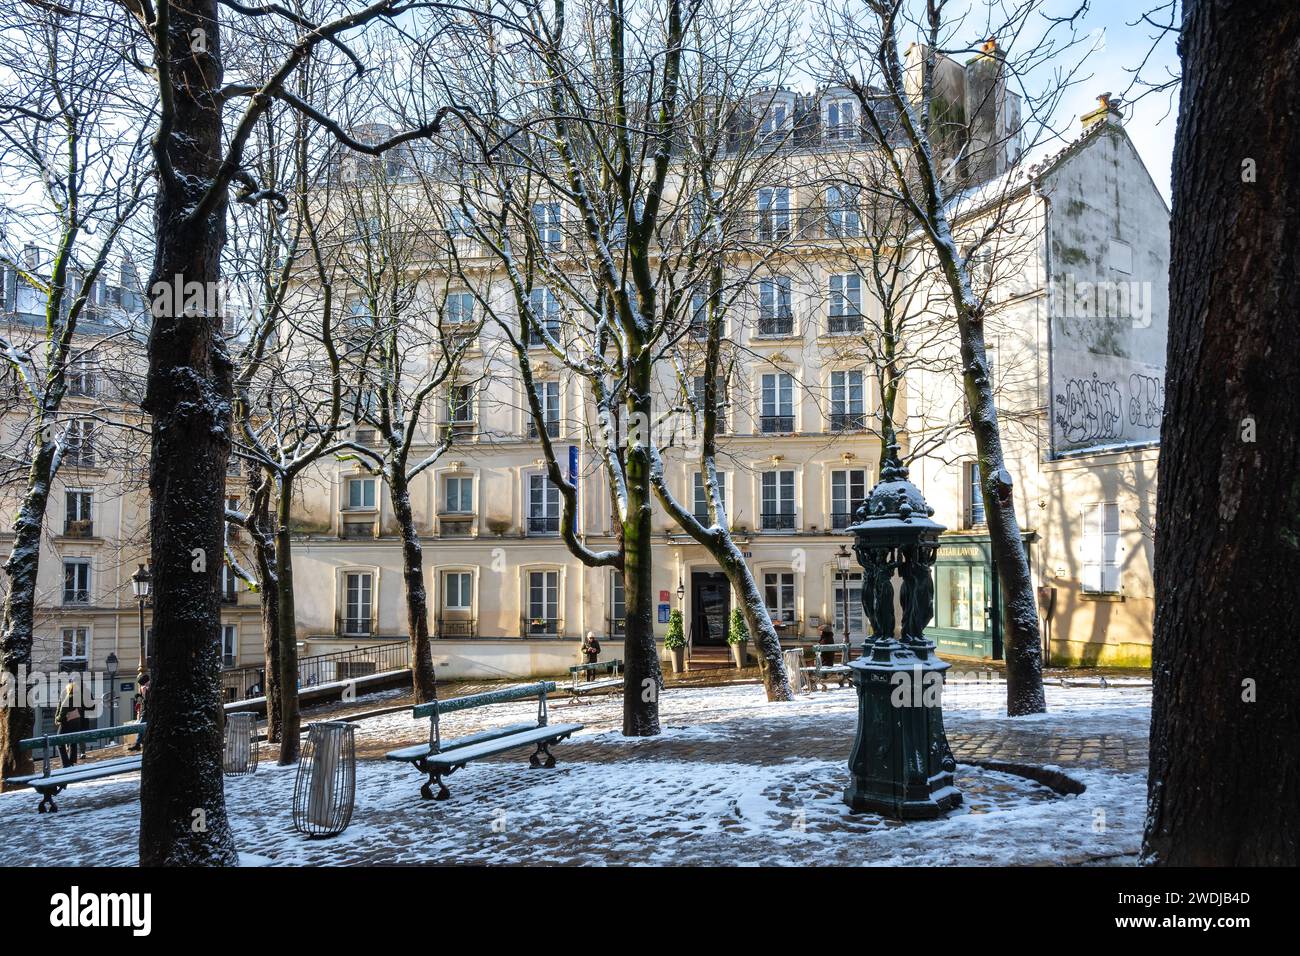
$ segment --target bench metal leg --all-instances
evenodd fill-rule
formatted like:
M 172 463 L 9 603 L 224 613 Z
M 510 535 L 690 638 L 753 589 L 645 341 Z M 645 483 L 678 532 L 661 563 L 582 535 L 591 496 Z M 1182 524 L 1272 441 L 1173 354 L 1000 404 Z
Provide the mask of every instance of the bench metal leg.
M 46 791 L 42 793 L 42 798 L 38 806 L 38 813 L 57 812 L 58 808 L 54 800 L 54 792 Z
M 450 791 L 442 781 L 440 774 L 431 774 L 428 780 L 420 789 L 422 799 L 429 800 L 429 799 L 444 800 L 450 798 Z M 438 791 L 435 797 L 431 789 L 434 784 L 438 785 Z
M 550 741 L 545 741 L 537 744 L 537 749 L 529 758 L 530 767 L 535 768 L 541 767 L 552 768 L 556 765 L 555 757 L 549 751 Z M 543 754 L 546 756 L 544 761 L 540 759 Z

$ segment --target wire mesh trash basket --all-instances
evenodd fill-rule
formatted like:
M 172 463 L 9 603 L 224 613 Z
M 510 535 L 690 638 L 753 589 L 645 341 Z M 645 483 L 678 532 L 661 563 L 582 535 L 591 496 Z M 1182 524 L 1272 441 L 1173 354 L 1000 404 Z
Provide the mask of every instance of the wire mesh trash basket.
M 802 647 L 783 650 L 783 656 L 785 665 L 792 690 L 797 693 L 810 691 L 811 687 L 806 674 L 801 670 L 805 666 L 804 651 Z
M 309 732 L 298 767 L 293 801 L 293 820 L 295 829 L 310 836 L 332 836 L 342 833 L 349 824 L 354 807 L 356 768 L 355 739 L 355 725 L 347 722 L 328 721 L 309 723 Z
M 257 714 L 250 712 L 239 712 L 226 715 L 226 720 L 223 759 L 223 773 L 228 776 L 255 774 L 257 768 L 259 751 L 257 741 Z

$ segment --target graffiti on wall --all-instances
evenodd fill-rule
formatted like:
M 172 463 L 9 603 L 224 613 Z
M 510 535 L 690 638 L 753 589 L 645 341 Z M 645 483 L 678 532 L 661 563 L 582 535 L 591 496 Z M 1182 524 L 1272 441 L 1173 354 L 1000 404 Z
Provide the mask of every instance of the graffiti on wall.
M 1091 374 L 1068 378 L 1060 383 L 1053 397 L 1053 419 L 1058 447 L 1081 448 L 1130 442 L 1144 442 L 1158 438 L 1164 399 L 1163 377 L 1159 374 L 1131 373 L 1124 389 L 1118 380 L 1093 369 Z

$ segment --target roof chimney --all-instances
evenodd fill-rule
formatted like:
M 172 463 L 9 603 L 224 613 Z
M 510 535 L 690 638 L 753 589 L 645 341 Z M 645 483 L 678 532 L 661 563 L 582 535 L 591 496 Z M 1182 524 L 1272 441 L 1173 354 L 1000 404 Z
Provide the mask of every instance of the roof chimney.
M 1110 91 L 1097 96 L 1098 108 L 1082 115 L 1081 120 L 1082 126 L 1085 131 L 1090 130 L 1099 123 L 1108 123 L 1121 127 L 1123 114 L 1120 108 L 1120 100 L 1112 97 Z

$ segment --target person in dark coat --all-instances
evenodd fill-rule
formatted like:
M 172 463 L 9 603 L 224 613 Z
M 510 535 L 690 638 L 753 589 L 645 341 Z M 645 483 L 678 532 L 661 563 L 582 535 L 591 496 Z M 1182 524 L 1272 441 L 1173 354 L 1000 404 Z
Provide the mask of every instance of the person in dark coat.
M 824 623 L 820 630 L 818 645 L 826 645 L 835 643 L 833 627 L 828 623 Z M 826 667 L 835 665 L 835 652 L 821 652 L 821 666 Z
M 601 650 L 600 645 L 593 631 L 588 631 L 581 646 L 581 650 L 585 662 L 589 664 L 595 663 L 598 661 Z
M 150 675 L 146 673 L 141 675 L 138 681 L 138 689 L 134 699 L 135 718 L 137 722 L 147 722 L 147 701 L 150 683 Z M 144 737 L 143 731 L 128 749 L 135 751 L 141 750 Z
M 76 698 L 76 681 L 69 681 L 55 713 L 54 720 L 55 729 L 57 734 L 73 733 L 83 729 L 83 720 L 81 711 Z M 75 765 L 78 755 L 78 745 L 58 744 L 61 761 L 64 767 Z

